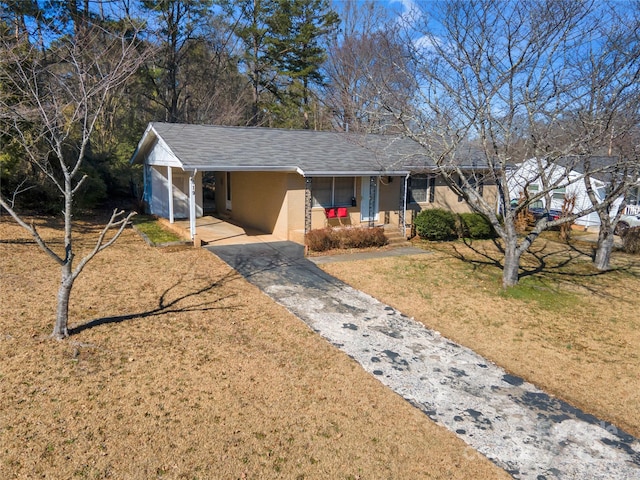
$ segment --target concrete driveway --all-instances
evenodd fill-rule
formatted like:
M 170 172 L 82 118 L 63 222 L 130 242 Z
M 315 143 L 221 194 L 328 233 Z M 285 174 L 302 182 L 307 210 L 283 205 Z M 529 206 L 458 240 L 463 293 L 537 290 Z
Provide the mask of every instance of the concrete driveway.
M 302 246 L 290 242 L 275 242 L 243 245 L 207 247 L 265 293 L 284 306 L 328 341 L 354 359 L 367 371 L 433 419 L 460 437 L 472 448 L 483 454 L 517 479 L 640 479 L 640 441 L 625 432 L 543 392 L 520 378 L 511 375 L 474 352 L 447 339 L 389 306 L 325 273 L 304 257 Z
M 204 244 L 227 245 L 231 245 L 252 243 L 275 242 L 281 240 L 276 236 L 254 229 L 248 227 L 244 227 L 227 220 L 211 216 L 204 216 L 196 219 L 196 230 L 197 238 Z M 190 229 L 189 220 L 176 220 L 173 225 L 183 237 L 188 238 Z

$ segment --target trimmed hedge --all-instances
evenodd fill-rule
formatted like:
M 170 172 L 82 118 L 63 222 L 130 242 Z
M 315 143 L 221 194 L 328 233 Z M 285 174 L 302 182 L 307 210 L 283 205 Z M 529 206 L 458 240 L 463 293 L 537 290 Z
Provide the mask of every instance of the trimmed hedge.
M 384 234 L 384 229 L 380 227 L 369 228 L 365 227 L 351 227 L 337 228 L 327 227 L 325 228 L 312 230 L 305 235 L 306 245 L 313 251 L 320 252 L 332 249 L 362 248 L 383 246 L 387 244 L 388 240 Z
M 440 209 L 428 209 L 420 212 L 416 217 L 414 221 L 416 232 L 421 238 L 438 241 L 449 240 L 457 237 L 456 220 L 454 214 L 448 210 Z
M 459 235 L 464 238 L 479 239 L 488 239 L 495 238 L 496 234 L 494 229 L 487 217 L 479 213 L 463 213 L 459 214 L 460 223 L 459 226 Z

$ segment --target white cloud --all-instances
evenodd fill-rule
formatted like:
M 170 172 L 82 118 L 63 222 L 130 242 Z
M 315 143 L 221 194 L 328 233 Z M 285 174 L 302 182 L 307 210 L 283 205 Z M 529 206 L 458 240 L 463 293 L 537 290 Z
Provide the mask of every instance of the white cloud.
M 420 13 L 420 9 L 417 4 L 414 0 L 391 0 L 389 5 L 400 4 L 402 7 L 402 11 L 399 16 L 398 22 L 402 25 L 406 27 L 415 24 L 417 18 Z

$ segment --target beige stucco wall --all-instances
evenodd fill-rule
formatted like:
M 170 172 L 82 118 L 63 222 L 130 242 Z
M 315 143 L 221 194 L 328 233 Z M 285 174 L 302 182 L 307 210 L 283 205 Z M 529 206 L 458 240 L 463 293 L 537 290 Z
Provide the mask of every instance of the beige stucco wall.
M 289 174 L 287 177 L 287 185 L 288 187 L 285 200 L 288 222 L 286 236 L 287 239 L 299 243 L 304 244 L 305 212 L 305 178 L 297 174 Z
M 401 208 L 400 199 L 400 190 L 404 181 L 404 177 L 394 177 L 390 183 L 387 177 L 381 177 L 378 189 L 378 215 L 375 225 L 386 224 L 398 225 L 399 217 L 399 213 Z M 356 196 L 357 202 L 355 207 L 347 207 L 348 211 L 348 217 L 340 218 L 327 219 L 325 215 L 325 210 L 321 207 L 314 207 L 312 210 L 312 229 L 323 228 L 327 226 L 352 226 L 369 225 L 368 221 L 362 221 L 361 217 L 362 195 L 362 184 L 363 177 L 356 177 Z M 367 183 L 365 183 L 365 188 L 369 188 Z
M 226 209 L 226 199 L 227 189 L 225 172 L 217 172 L 216 177 L 216 208 L 219 213 L 232 219 L 242 225 L 275 235 L 280 238 L 304 243 L 305 203 L 305 181 L 303 177 L 295 173 L 265 172 L 231 172 L 231 210 Z
M 304 243 L 305 213 L 305 178 L 295 173 L 261 172 L 231 172 L 232 208 L 229 212 L 226 208 L 226 176 L 224 172 L 216 174 L 216 203 L 217 211 L 228 216 L 242 225 L 273 234 L 280 238 Z M 394 177 L 390 182 L 388 177 L 380 177 L 379 187 L 378 217 L 374 224 L 398 225 L 402 206 L 400 194 L 404 181 L 404 177 Z M 324 207 L 314 207 L 311 211 L 311 229 L 330 227 L 368 225 L 369 221 L 361 222 L 362 186 L 362 177 L 356 177 L 356 195 L 357 203 L 355 207 L 347 207 L 349 216 L 342 218 L 326 219 Z M 456 194 L 449 189 L 442 179 L 438 178 L 436 182 L 435 201 L 431 203 L 407 204 L 406 222 L 411 223 L 412 214 L 427 208 L 445 208 L 457 213 L 471 211 L 465 201 L 459 202 Z M 490 203 L 495 201 L 497 190 L 495 185 L 484 185 L 484 196 Z
M 249 227 L 287 239 L 288 215 L 286 197 L 288 184 L 287 179 L 289 174 L 273 172 L 231 172 L 231 209 L 230 214 L 231 218 L 245 226 Z M 226 188 L 222 201 L 226 199 Z
M 409 203 L 406 208 L 416 213 L 422 210 L 430 208 L 439 208 L 449 210 L 455 213 L 467 213 L 472 211 L 464 200 L 458 201 L 458 195 L 454 192 L 451 189 L 441 177 L 437 177 L 434 198 L 434 202 Z M 483 189 L 483 198 L 491 205 L 496 205 L 497 193 L 497 189 L 496 184 L 485 182 Z

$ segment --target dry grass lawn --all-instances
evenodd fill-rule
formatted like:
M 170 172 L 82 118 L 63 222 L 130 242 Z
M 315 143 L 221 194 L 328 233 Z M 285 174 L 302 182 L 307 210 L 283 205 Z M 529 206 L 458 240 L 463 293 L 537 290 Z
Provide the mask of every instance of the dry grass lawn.
M 600 274 L 590 264 L 591 245 L 578 242 L 568 245 L 546 238 L 534 243 L 532 254 L 524 259 L 525 275 L 519 286 L 506 293 L 501 291 L 501 272 L 496 263 L 500 256 L 493 242 L 417 244 L 434 251 L 429 255 L 371 260 L 361 262 L 323 265 L 325 270 L 460 343 L 469 347 L 515 374 L 520 376 L 553 394 L 635 435 L 640 435 L 640 259 L 616 251 L 613 258 L 614 271 Z
M 155 249 L 147 246 L 130 228 L 116 244 L 91 262 L 73 289 L 71 311 L 73 335 L 63 343 L 46 339 L 52 329 L 59 269 L 6 215 L 0 219 L 0 400 L 0 478 L 229 479 L 251 478 L 326 479 L 509 478 L 503 472 L 365 373 L 357 364 L 233 272 L 213 255 L 201 249 Z M 361 267 L 382 272 L 427 268 L 434 259 L 442 265 L 453 261 L 446 255 L 431 256 L 429 262 L 402 260 L 397 267 L 390 263 L 367 263 Z M 58 224 L 46 219 L 35 219 L 46 238 L 59 238 Z M 77 239 L 82 246 L 96 229 L 87 221 Z M 628 364 L 618 365 L 620 377 L 629 380 Z M 637 391 L 624 407 L 637 410 Z M 508 301 L 493 297 L 499 305 Z M 612 322 L 612 312 L 603 321 Z M 407 292 L 408 299 L 420 294 Z

